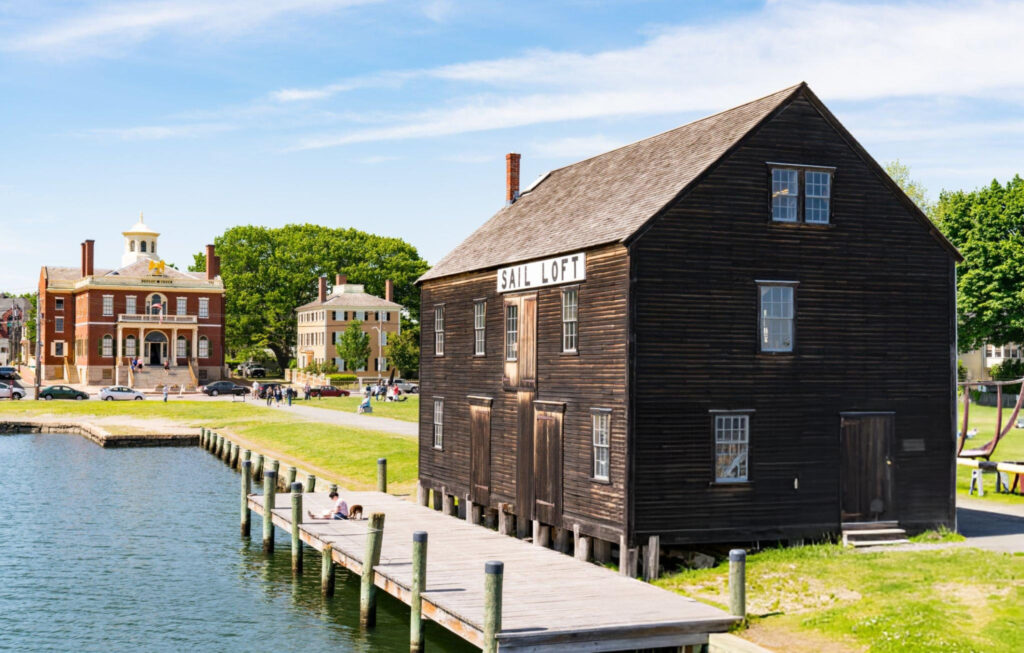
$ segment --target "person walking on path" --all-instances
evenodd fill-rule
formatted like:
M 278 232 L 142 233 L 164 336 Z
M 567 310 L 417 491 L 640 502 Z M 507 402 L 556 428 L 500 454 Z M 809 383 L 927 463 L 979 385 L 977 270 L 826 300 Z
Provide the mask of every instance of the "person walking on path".
M 265 389 L 266 401 L 266 406 L 269 407 L 272 405 L 273 397 L 273 388 L 268 387 Z
M 280 386 L 275 388 L 274 395 L 275 405 L 279 407 L 282 399 L 282 391 Z
M 168 400 L 168 385 L 164 383 L 162 394 L 163 401 L 165 404 Z
M 304 387 L 304 400 L 309 400 L 310 398 L 311 389 L 309 383 L 307 382 Z
M 290 407 L 292 403 L 295 392 L 293 388 L 289 386 L 286 391 L 287 399 L 287 405 Z

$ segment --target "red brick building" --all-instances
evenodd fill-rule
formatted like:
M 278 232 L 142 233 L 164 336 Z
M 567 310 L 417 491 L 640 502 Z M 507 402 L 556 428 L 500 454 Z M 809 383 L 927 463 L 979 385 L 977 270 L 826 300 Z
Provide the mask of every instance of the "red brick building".
M 158 254 L 158 234 L 147 227 L 140 216 L 139 222 L 124 233 L 124 251 L 119 269 L 95 269 L 94 264 L 94 240 L 86 240 L 81 247 L 80 267 L 42 267 L 39 283 L 39 300 L 42 378 L 91 385 L 130 384 L 143 388 L 163 383 L 200 384 L 224 377 L 224 287 L 219 275 L 219 260 L 212 245 L 206 247 L 206 272 L 184 272 L 166 266 Z M 129 361 L 135 357 L 145 365 L 143 373 L 131 373 Z M 165 361 L 170 369 L 164 372 Z

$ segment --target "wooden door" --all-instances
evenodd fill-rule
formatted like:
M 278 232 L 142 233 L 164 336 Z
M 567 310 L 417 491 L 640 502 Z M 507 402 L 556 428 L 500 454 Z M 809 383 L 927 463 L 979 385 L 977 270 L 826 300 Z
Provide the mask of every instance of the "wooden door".
M 843 521 L 873 521 L 897 518 L 893 504 L 891 450 L 894 428 L 894 415 L 890 413 L 841 414 L 841 456 L 840 485 L 841 515 Z
M 519 338 L 519 384 L 521 389 L 537 390 L 536 324 L 537 320 L 537 295 L 521 297 L 521 320 Z
M 534 467 L 535 489 L 535 515 L 538 520 L 549 525 L 561 526 L 562 498 L 562 414 L 537 409 L 534 425 Z
M 471 443 L 471 479 L 470 498 L 474 503 L 485 506 L 489 505 L 491 477 L 490 460 L 491 411 L 489 399 L 486 403 L 470 398 Z

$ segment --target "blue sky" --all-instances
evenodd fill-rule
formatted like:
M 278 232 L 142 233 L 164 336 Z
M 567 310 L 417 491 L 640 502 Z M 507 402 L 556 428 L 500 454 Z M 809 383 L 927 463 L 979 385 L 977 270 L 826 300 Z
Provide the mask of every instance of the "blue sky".
M 98 267 L 119 262 L 122 230 L 134 223 L 140 210 L 159 232 L 165 258 L 184 267 L 201 247 L 231 225 L 304 222 L 353 227 L 407 239 L 434 262 L 502 206 L 505 152 L 523 152 L 523 185 L 544 172 L 805 80 L 878 160 L 902 159 L 935 198 L 941 189 L 973 188 L 1021 172 L 1024 147 L 1023 3 L 909 3 L 616 1 L 302 0 L 0 1 L 0 291 L 33 289 L 40 265 L 77 265 L 81 240 L 96 238 Z

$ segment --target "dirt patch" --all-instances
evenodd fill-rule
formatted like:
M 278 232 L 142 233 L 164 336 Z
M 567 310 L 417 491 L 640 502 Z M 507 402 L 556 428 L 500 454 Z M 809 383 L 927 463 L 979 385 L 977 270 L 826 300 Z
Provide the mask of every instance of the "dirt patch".
M 822 610 L 836 605 L 860 601 L 862 594 L 843 587 L 832 586 L 819 579 L 798 576 L 794 573 L 778 572 L 748 577 L 747 604 L 749 614 L 755 616 L 777 613 L 794 614 Z M 719 605 L 728 605 L 729 593 L 726 579 L 716 580 L 686 587 L 684 594 Z
M 784 651 L 788 653 L 859 653 L 867 650 L 865 646 L 844 642 L 839 642 L 813 632 L 801 631 L 795 631 L 775 624 L 760 622 L 755 622 L 747 630 L 735 633 L 761 646 L 777 651 Z

